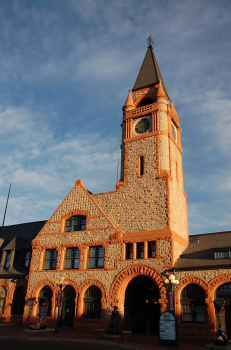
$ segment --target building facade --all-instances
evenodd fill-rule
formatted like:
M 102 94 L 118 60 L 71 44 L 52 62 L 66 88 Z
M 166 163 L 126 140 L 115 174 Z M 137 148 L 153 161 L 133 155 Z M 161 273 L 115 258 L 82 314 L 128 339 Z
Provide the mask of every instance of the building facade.
M 74 186 L 61 204 L 32 241 L 32 256 L 26 286 L 22 319 L 26 324 L 33 323 L 38 315 L 38 306 L 41 299 L 49 299 L 48 324 L 54 325 L 58 316 L 56 300 L 59 287 L 57 283 L 62 276 L 67 284 L 62 292 L 62 304 L 59 319 L 60 326 L 92 329 L 107 328 L 113 306 L 118 306 L 122 321 L 121 327 L 126 330 L 130 326 L 134 332 L 144 332 L 148 319 L 150 332 L 158 333 L 159 315 L 168 308 L 168 292 L 164 282 L 167 275 L 173 271 L 180 282 L 176 289 L 176 315 L 178 319 L 180 334 L 188 335 L 193 334 L 214 336 L 216 329 L 214 299 L 219 304 L 224 296 L 217 298 L 217 289 L 224 285 L 223 291 L 231 294 L 229 254 L 218 252 L 226 252 L 226 242 L 231 232 L 223 233 L 224 242 L 222 247 L 216 245 L 220 240 L 216 239 L 206 249 L 211 252 L 205 264 L 198 264 L 197 252 L 201 249 L 201 244 L 197 245 L 198 250 L 193 250 L 193 243 L 188 235 L 187 204 L 183 183 L 183 176 L 180 121 L 172 101 L 169 97 L 154 54 L 151 43 L 148 48 L 134 87 L 129 92 L 123 110 L 121 156 L 121 177 L 115 186 L 115 191 L 93 194 L 86 190 L 81 180 L 77 180 Z M 10 322 L 12 307 L 8 306 L 1 312 L 0 319 Z M 2 279 L 0 285 L 10 294 L 10 290 Z M 1 258 L 3 270 L 5 265 L 5 258 Z M 208 266 L 211 259 L 215 263 Z M 207 239 L 205 245 L 212 240 Z

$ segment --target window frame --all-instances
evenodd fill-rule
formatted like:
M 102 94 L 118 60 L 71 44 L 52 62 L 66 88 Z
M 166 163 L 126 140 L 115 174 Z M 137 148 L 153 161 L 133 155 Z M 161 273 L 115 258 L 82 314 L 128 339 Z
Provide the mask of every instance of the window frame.
M 207 313 L 205 299 L 205 294 L 203 289 L 198 285 L 194 283 L 190 283 L 182 290 L 180 299 L 181 313 L 181 322 L 184 323 L 202 324 L 206 324 L 207 322 Z M 186 315 L 191 315 L 191 320 L 185 320 L 184 317 Z M 198 315 L 204 315 L 204 320 L 199 320 L 197 319 L 201 316 Z M 184 311 L 187 307 L 190 308 L 191 312 L 184 312 Z M 205 311 L 203 312 L 199 312 L 199 308 L 203 309 Z M 195 294 L 198 292 L 199 290 L 199 294 Z
M 144 242 L 137 242 L 136 249 L 136 258 L 139 259 L 144 259 Z
M 74 215 L 65 220 L 64 225 L 64 232 L 71 232 L 82 231 L 86 230 L 86 216 L 82 215 Z M 74 223 L 74 221 L 77 221 L 77 224 Z M 70 229 L 67 228 L 71 227 L 70 228 Z
M 6 270 L 8 270 L 10 267 L 11 253 L 13 252 L 9 251 L 6 251 L 5 253 L 4 268 Z M 9 256 L 9 260 L 8 258 Z
M 44 253 L 43 268 L 43 270 L 47 271 L 52 270 L 56 270 L 57 263 L 58 251 L 55 249 L 46 249 Z M 52 255 L 48 258 L 50 259 L 47 259 L 46 254 L 47 256 L 49 252 Z M 48 266 L 48 268 L 45 267 Z
M 151 259 L 156 258 L 156 241 L 148 241 L 148 259 Z M 154 250 L 153 248 L 154 245 Z
M 90 246 L 88 250 L 87 269 L 102 269 L 104 268 L 105 256 L 105 248 L 102 246 Z M 102 260 L 103 258 L 103 263 L 101 262 Z M 103 255 L 102 257 L 102 253 L 103 251 Z
M 229 248 L 221 248 L 219 249 L 214 249 L 213 252 L 214 256 L 214 260 L 226 260 L 231 258 L 231 249 Z M 220 257 L 217 255 L 222 253 L 227 253 L 227 257 Z
M 75 248 L 67 248 L 65 253 L 64 268 L 65 270 L 78 269 L 79 269 L 80 253 L 80 249 L 77 247 L 73 247 Z M 78 267 L 75 267 L 75 264 L 78 260 Z M 68 255 L 70 252 L 70 257 L 68 257 Z M 70 265 L 67 263 L 70 262 Z M 77 254 L 77 256 L 74 255 Z M 70 267 L 67 266 L 69 265 Z
M 31 251 L 30 250 L 26 250 L 24 253 L 24 262 L 23 266 L 26 268 L 29 268 L 30 266 L 31 255 Z M 29 253 L 29 259 L 27 256 Z
M 125 259 L 128 260 L 132 260 L 133 258 L 133 243 L 126 243 L 126 255 Z

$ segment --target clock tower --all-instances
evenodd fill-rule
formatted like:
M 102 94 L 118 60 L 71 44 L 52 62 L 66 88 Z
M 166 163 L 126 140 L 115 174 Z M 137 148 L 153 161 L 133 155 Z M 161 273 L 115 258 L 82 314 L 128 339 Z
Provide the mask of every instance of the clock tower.
M 135 200 L 137 205 L 137 218 L 133 230 L 139 230 L 140 224 L 143 220 L 143 228 L 149 235 L 150 231 L 159 239 L 164 236 L 171 241 L 172 251 L 172 263 L 174 263 L 188 244 L 188 234 L 187 203 L 183 185 L 183 176 L 182 159 L 180 119 L 174 107 L 173 102 L 169 97 L 153 50 L 151 37 L 149 39 L 149 45 L 133 89 L 129 91 L 123 110 L 121 157 L 121 179 L 116 185 L 117 191 L 125 187 L 129 188 L 131 200 Z

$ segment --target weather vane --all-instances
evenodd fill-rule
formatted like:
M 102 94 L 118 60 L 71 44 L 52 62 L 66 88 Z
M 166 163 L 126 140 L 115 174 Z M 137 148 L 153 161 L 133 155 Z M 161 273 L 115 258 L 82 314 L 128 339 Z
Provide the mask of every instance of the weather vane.
M 150 35 L 147 40 L 148 46 L 150 46 L 154 44 L 154 40 L 151 35 L 151 29 L 150 31 Z

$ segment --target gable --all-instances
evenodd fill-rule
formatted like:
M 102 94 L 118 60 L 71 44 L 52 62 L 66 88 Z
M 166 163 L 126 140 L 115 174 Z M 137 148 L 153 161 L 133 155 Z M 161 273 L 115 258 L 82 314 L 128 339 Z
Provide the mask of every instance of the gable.
M 39 235 L 55 233 L 64 232 L 65 220 L 73 216 L 86 216 L 87 219 L 86 230 L 95 230 L 104 228 L 106 229 L 111 228 L 115 228 L 112 223 L 103 211 L 95 201 L 89 193 L 83 186 L 81 181 L 77 179 L 75 185 L 45 225 L 40 232 Z

